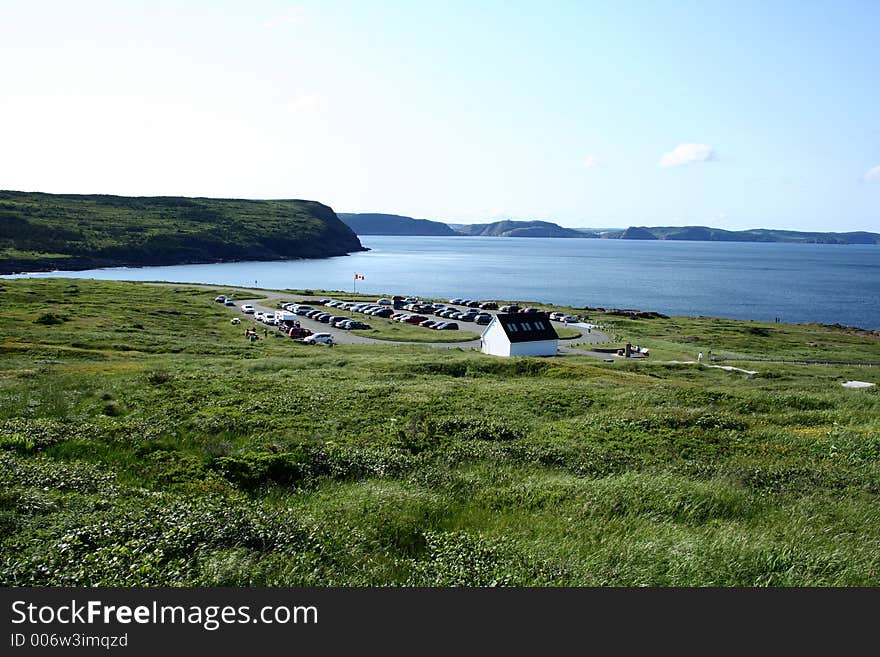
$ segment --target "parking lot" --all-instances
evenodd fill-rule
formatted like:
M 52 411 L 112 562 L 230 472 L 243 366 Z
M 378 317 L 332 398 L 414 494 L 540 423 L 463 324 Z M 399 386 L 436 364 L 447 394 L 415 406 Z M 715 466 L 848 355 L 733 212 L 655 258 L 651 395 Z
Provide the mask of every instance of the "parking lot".
M 353 309 L 359 304 L 366 304 L 365 308 L 388 308 L 396 315 L 407 315 L 425 318 L 419 321 L 456 323 L 459 329 L 438 329 L 449 335 L 458 330 L 480 333 L 498 312 L 541 312 L 534 308 L 522 308 L 494 302 L 483 302 L 455 298 L 445 302 L 429 302 L 411 297 L 398 299 L 386 298 L 391 304 L 379 302 L 378 298 L 372 301 L 346 299 L 343 295 L 338 298 L 290 295 L 282 292 L 239 289 L 233 305 L 227 307 L 238 316 L 245 327 L 257 329 L 257 337 L 263 338 L 279 331 L 280 327 L 254 319 L 260 313 L 274 318 L 282 302 L 301 327 L 315 334 L 330 334 L 333 344 L 420 344 L 433 347 L 475 349 L 480 349 L 480 338 L 455 342 L 409 342 L 377 339 L 362 335 L 314 318 L 318 312 L 327 313 L 338 321 L 343 318 L 371 325 L 378 322 L 396 321 L 391 317 L 378 317 Z M 580 331 L 580 337 L 560 340 L 560 352 L 567 353 L 569 347 L 578 344 L 597 344 L 608 341 L 607 336 L 586 323 L 575 322 L 576 318 L 550 314 L 556 327 L 566 326 Z M 469 313 L 470 319 L 455 318 L 451 313 Z M 244 313 L 242 306 L 252 306 L 253 312 Z M 574 353 L 587 354 L 582 350 L 569 350 Z M 477 316 L 484 316 L 479 324 L 475 320 Z M 308 310 L 300 312 L 304 309 L 299 306 L 307 306 Z M 490 305 L 480 308 L 481 303 Z M 395 310 L 393 300 L 399 307 Z M 451 316 L 443 316 L 444 311 Z M 426 333 L 433 329 L 425 328 Z

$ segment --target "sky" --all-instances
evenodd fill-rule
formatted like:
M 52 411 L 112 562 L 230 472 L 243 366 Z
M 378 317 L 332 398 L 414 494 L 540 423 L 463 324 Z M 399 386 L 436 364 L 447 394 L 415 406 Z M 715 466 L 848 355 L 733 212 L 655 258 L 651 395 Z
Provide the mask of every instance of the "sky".
M 541 219 L 572 227 L 704 225 L 729 229 L 768 228 L 829 231 L 880 230 L 880 1 L 677 2 L 436 2 L 321 1 L 184 2 L 0 0 L 0 189 L 62 193 L 312 199 L 341 212 L 384 212 L 457 223 Z

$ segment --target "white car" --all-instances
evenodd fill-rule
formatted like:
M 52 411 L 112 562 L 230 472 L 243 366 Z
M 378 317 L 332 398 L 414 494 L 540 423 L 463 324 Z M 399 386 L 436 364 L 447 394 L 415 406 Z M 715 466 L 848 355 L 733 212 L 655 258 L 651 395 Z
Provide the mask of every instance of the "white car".
M 309 344 L 321 344 L 332 345 L 334 341 L 333 336 L 329 333 L 315 333 L 303 339 L 303 342 Z
M 242 312 L 246 314 L 253 314 L 255 313 L 255 309 L 253 305 L 247 304 L 243 304 L 241 307 Z

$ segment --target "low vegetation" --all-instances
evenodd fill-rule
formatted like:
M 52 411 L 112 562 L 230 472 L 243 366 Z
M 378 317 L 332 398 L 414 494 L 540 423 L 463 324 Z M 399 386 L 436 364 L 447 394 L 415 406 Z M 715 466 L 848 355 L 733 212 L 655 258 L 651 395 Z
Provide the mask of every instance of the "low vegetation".
M 264 260 L 342 255 L 364 249 L 355 235 L 327 206 L 311 201 L 283 200 L 269 201 L 172 197 L 129 197 L 102 195 L 61 195 L 7 191 L 0 191 L 0 273 L 61 269 L 85 269 L 97 267 L 155 265 L 238 260 Z
M 61 279 L 0 280 L 0 586 L 73 585 L 277 586 L 400 585 L 433 586 L 877 586 L 880 578 L 880 397 L 876 388 L 853 390 L 839 384 L 849 379 L 878 381 L 876 366 L 737 361 L 735 357 L 798 360 L 821 353 L 827 361 L 880 362 L 880 340 L 839 328 L 680 318 L 629 321 L 594 313 L 616 341 L 650 346 L 651 358 L 609 363 L 588 354 L 546 359 L 502 359 L 467 349 L 392 345 L 313 347 L 278 337 L 248 343 L 213 296 L 229 290 Z M 709 352 L 759 372 L 755 375 L 675 362 Z

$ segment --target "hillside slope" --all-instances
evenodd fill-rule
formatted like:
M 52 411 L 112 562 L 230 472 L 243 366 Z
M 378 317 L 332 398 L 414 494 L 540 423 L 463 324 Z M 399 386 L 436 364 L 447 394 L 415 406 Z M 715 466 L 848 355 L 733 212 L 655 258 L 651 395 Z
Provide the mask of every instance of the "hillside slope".
M 454 236 L 459 234 L 444 223 L 398 215 L 375 213 L 338 213 L 339 218 L 358 235 L 398 235 L 421 236 Z
M 100 195 L 63 195 L 9 191 L 0 191 L 0 273 L 60 269 L 71 270 L 101 267 L 183 264 L 230 261 L 330 257 L 365 250 L 352 230 L 339 220 L 331 208 L 313 201 L 295 200 L 256 200 L 167 197 L 131 197 Z
M 683 227 L 630 227 L 623 231 L 610 231 L 602 236 L 608 238 L 687 241 L 767 242 L 838 244 L 880 244 L 880 234 L 860 231 L 842 233 L 824 232 L 808 232 L 770 229 L 756 229 L 735 231 L 699 226 L 685 226 Z
M 458 230 L 463 234 L 475 236 L 524 237 L 551 237 L 574 238 L 585 238 L 593 236 L 574 229 L 565 228 L 551 222 L 537 221 L 500 221 L 488 224 L 478 224 L 458 226 Z

